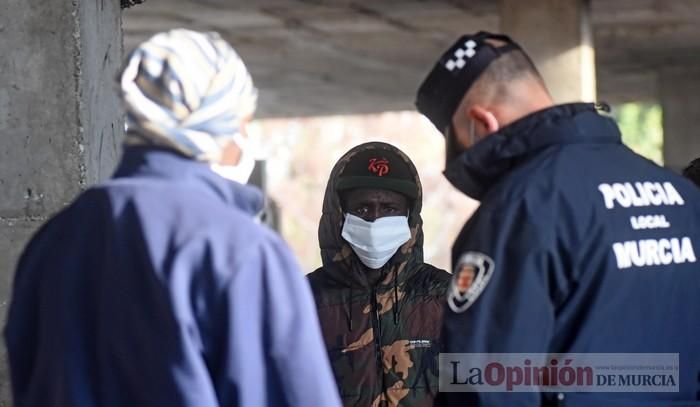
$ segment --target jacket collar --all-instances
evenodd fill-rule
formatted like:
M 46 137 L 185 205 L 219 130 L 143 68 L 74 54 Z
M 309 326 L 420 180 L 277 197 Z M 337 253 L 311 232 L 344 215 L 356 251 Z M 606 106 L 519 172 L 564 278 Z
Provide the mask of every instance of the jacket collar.
M 157 178 L 201 186 L 205 190 L 224 202 L 252 216 L 256 216 L 262 211 L 264 204 L 264 199 L 262 191 L 255 187 L 241 184 L 225 179 L 211 170 L 208 163 L 193 160 L 170 149 L 147 146 L 126 146 L 121 161 L 113 177 L 114 179 L 125 178 Z
M 448 164 L 444 173 L 447 179 L 458 189 L 473 199 L 481 200 L 491 187 L 497 183 L 501 178 L 525 160 L 546 148 L 555 145 L 583 143 L 602 143 L 621 144 L 621 136 L 616 124 L 612 119 L 599 115 L 594 104 L 582 103 L 573 103 L 554 106 L 528 115 L 490 135 L 467 150 Z

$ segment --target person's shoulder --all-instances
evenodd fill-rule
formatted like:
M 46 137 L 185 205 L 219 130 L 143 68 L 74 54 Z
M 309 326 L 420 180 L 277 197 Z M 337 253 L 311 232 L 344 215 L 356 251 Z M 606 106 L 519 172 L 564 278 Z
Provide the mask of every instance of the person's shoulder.
M 113 211 L 118 213 L 130 208 L 146 211 L 148 215 L 166 215 L 176 213 L 180 216 L 205 219 L 225 211 L 231 212 L 231 207 L 210 188 L 206 187 L 204 183 L 187 179 L 180 180 L 153 176 L 119 176 L 104 181 L 91 187 L 86 193 L 99 194 L 107 198 Z
M 426 274 L 430 278 L 439 281 L 449 281 L 451 278 L 451 274 L 444 270 L 433 265 L 426 263 L 422 263 L 422 272 Z
M 555 150 L 549 149 L 516 164 L 492 184 L 482 199 L 480 207 L 481 212 L 490 211 L 500 212 L 511 208 L 515 205 L 526 202 L 536 202 L 547 196 L 547 191 L 551 191 L 556 180 L 552 177 L 558 162 Z
M 43 235 L 59 231 L 66 227 L 74 228 L 79 228 L 86 225 L 84 221 L 108 214 L 110 209 L 109 197 L 99 188 L 93 187 L 84 191 L 79 195 L 68 205 L 55 214 L 38 230 L 36 235 Z
M 646 183 L 652 183 L 655 189 L 657 184 L 662 186 L 666 183 L 670 183 L 681 195 L 694 196 L 700 195 L 698 188 L 691 182 L 675 172 L 635 152 L 623 144 L 605 144 L 596 148 L 583 144 L 563 148 L 554 155 L 553 164 L 548 170 L 551 174 L 553 181 L 550 187 L 553 194 L 579 204 L 588 200 L 596 200 L 601 203 L 601 188 L 632 188 L 637 190 Z
M 527 215 L 540 216 L 557 209 L 563 202 L 577 206 L 582 203 L 597 197 L 599 184 L 613 180 L 623 180 L 648 176 L 658 178 L 663 168 L 638 155 L 622 144 L 612 143 L 602 144 L 580 143 L 564 143 L 553 145 L 519 161 L 492 186 L 482 200 L 480 211 L 497 214 L 510 211 L 517 207 L 524 208 Z
M 539 173 L 535 171 L 528 171 L 523 168 L 519 168 L 507 174 L 492 186 L 483 197 L 473 217 L 490 216 L 501 219 L 507 219 L 501 215 L 512 212 L 518 208 L 534 209 L 539 208 L 543 208 L 550 197 L 548 193 L 553 190 L 552 180 L 547 177 L 546 172 Z
M 314 271 L 306 275 L 306 277 L 313 291 L 315 296 L 317 296 L 326 291 L 336 289 L 341 289 L 345 288 L 336 281 L 331 278 L 325 267 L 321 266 Z
M 408 283 L 413 286 L 421 286 L 427 291 L 436 291 L 440 296 L 450 283 L 452 276 L 451 274 L 444 270 L 427 263 L 418 264 L 419 269 L 418 272 L 414 273 L 412 280 Z
M 275 234 L 256 222 L 254 216 L 226 201 L 200 185 L 186 182 L 179 183 L 161 179 L 151 180 L 145 177 L 112 179 L 96 187 L 105 194 L 116 212 L 120 212 L 121 208 L 132 207 L 158 221 L 161 227 L 202 238 L 220 239 L 222 243 L 239 246 L 254 246 L 262 244 L 280 245 Z M 149 222 L 151 220 L 143 217 L 143 221 Z
M 195 209 L 192 213 L 183 212 L 180 223 L 174 226 L 182 231 L 191 231 L 192 236 L 200 236 L 214 246 L 221 246 L 229 250 L 235 250 L 239 252 L 252 252 L 248 255 L 253 256 L 257 252 L 263 252 L 271 250 L 279 252 L 286 252 L 287 247 L 278 234 L 265 225 L 259 223 L 248 213 L 220 202 L 208 202 L 200 206 L 193 208 L 186 206 L 175 208 L 175 211 Z
M 320 267 L 315 270 L 307 274 L 306 276 L 308 280 L 312 285 L 319 282 L 320 281 L 324 278 L 324 267 Z
M 289 278 L 297 278 L 296 275 L 301 275 L 299 266 L 290 248 L 278 234 L 264 225 L 258 224 L 247 216 L 240 215 L 216 222 L 207 222 L 199 231 L 192 235 L 191 243 L 195 247 L 194 251 L 209 257 L 211 266 L 209 271 L 217 281 L 227 284 L 234 284 L 241 277 L 243 281 L 249 278 L 273 281 L 284 281 Z
M 99 224 L 99 220 L 109 215 L 109 204 L 108 197 L 100 191 L 94 188 L 90 188 L 76 197 L 74 201 L 56 213 L 33 232 L 29 241 L 24 248 L 17 264 L 18 269 L 26 268 L 31 263 L 46 261 L 48 253 L 57 254 L 62 253 L 62 249 L 69 245 L 75 245 L 75 239 L 66 237 L 71 236 L 85 236 L 82 232 L 88 229 L 94 230 Z
M 212 226 L 217 229 L 222 227 L 226 229 L 227 241 L 230 248 L 234 249 L 238 246 L 247 248 L 247 251 L 253 251 L 265 255 L 274 255 L 286 261 L 291 261 L 292 257 L 291 250 L 279 234 L 271 229 L 266 225 L 257 222 L 251 216 L 240 211 L 227 212 L 230 217 L 221 223 L 216 223 Z

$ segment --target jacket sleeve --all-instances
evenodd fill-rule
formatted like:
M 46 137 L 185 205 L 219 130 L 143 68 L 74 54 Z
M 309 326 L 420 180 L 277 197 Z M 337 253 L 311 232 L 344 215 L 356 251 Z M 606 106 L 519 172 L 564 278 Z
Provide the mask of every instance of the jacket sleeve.
M 12 293 L 12 298 L 7 316 L 7 323 L 4 329 L 4 334 L 10 371 L 13 396 L 16 405 L 22 405 L 24 400 L 28 395 L 29 384 L 35 365 L 35 361 L 38 338 L 37 327 L 38 315 L 37 300 L 34 294 L 37 290 L 37 285 L 41 282 L 36 278 L 30 278 L 30 265 L 35 262 L 36 256 L 30 249 L 36 247 L 36 236 L 26 248 L 19 261 L 14 277 Z
M 552 235 L 551 214 L 537 213 L 543 205 L 534 205 L 525 200 L 517 200 L 503 205 L 483 204 L 469 222 L 453 247 L 453 259 L 454 271 L 452 284 L 448 289 L 448 302 L 443 327 L 443 337 L 447 353 L 547 353 L 554 326 L 555 310 L 551 299 L 559 294 L 562 278 L 558 276 L 562 269 L 548 248 Z M 539 393 L 463 392 L 445 394 L 449 406 L 466 405 L 541 405 Z M 462 270 L 471 274 L 471 286 L 463 280 L 461 287 L 459 277 Z
M 220 405 L 301 406 L 340 406 L 340 400 L 323 341 L 310 288 L 288 248 L 281 240 L 269 233 L 268 240 L 239 259 L 234 277 L 227 287 L 226 300 L 229 327 L 227 334 L 226 365 L 223 377 L 213 378 L 219 382 Z

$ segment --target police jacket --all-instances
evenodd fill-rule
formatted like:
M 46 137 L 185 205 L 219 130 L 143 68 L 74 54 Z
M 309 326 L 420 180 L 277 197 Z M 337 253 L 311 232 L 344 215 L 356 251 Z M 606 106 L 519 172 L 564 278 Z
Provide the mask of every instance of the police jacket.
M 440 336 L 444 301 L 450 275 L 445 271 L 423 262 L 423 240 L 422 221 L 420 216 L 422 196 L 418 175 L 409 159 L 392 146 L 381 143 L 372 143 L 380 147 L 361 145 L 347 153 L 336 165 L 330 176 L 323 205 L 323 213 L 319 227 L 319 237 L 323 266 L 308 275 L 316 302 L 323 335 L 344 406 L 368 407 L 373 406 L 432 406 L 438 391 L 438 357 L 441 347 Z M 418 196 L 411 207 L 409 220 L 412 236 L 398 251 L 381 270 L 370 274 L 342 236 L 343 214 L 338 194 L 335 187 L 338 176 L 351 156 L 367 148 L 387 148 L 402 156 L 413 173 L 418 187 Z
M 129 147 L 113 179 L 90 189 L 46 224 L 32 240 L 19 262 L 5 333 L 16 407 L 168 406 L 179 407 L 252 406 L 338 406 L 339 400 L 323 345 L 310 290 L 285 243 L 271 231 L 255 222 L 253 216 L 261 209 L 262 195 L 257 189 L 226 180 L 210 170 L 206 163 L 196 162 L 170 151 L 141 147 Z
M 678 354 L 680 370 L 669 370 L 646 378 L 612 373 L 583 378 L 583 385 L 592 384 L 595 392 L 517 393 L 508 391 L 448 393 L 448 405 L 540 406 L 550 399 L 567 406 L 656 406 L 689 405 L 700 398 L 700 262 L 700 190 L 689 181 L 641 157 L 622 144 L 617 125 L 588 104 L 569 104 L 552 107 L 522 118 L 473 146 L 448 167 L 446 175 L 465 193 L 481 201 L 481 206 L 468 222 L 453 246 L 454 279 L 448 298 L 443 337 L 447 352 L 472 353 L 567 353 Z M 468 375 L 457 365 L 441 378 L 454 383 L 465 382 Z M 490 379 L 495 386 L 500 379 L 497 369 Z M 621 358 L 633 365 L 638 355 Z M 548 364 L 547 357 L 529 363 Z M 621 387 L 628 386 L 623 392 L 614 392 Z

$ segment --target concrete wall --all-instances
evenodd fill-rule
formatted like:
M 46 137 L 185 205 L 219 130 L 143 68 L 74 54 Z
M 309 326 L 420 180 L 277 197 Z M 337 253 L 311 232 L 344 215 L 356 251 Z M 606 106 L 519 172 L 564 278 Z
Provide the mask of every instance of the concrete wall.
M 500 0 L 501 29 L 521 44 L 536 64 L 556 103 L 586 101 L 594 101 L 596 97 L 595 61 L 590 13 L 590 0 Z
M 18 255 L 33 232 L 54 213 L 72 201 L 75 196 L 88 185 L 109 176 L 116 162 L 123 126 L 113 80 L 122 58 L 121 17 L 118 0 L 79 1 L 5 0 L 0 15 L 0 93 L 0 219 L 0 326 L 4 326 L 4 319 L 9 301 L 12 276 Z M 9 406 L 10 393 L 3 345 L 0 354 L 0 406 Z

